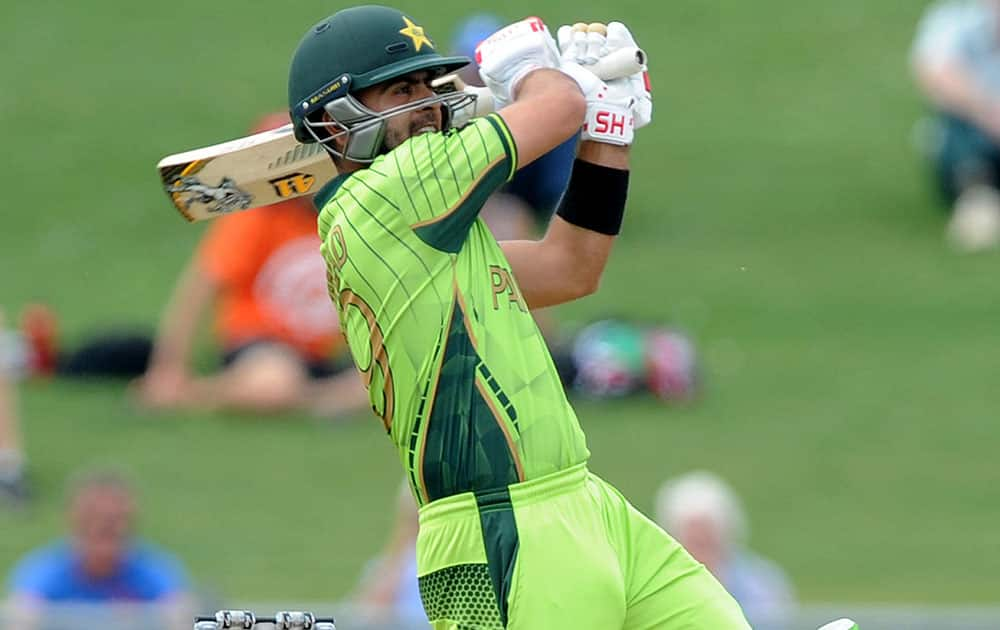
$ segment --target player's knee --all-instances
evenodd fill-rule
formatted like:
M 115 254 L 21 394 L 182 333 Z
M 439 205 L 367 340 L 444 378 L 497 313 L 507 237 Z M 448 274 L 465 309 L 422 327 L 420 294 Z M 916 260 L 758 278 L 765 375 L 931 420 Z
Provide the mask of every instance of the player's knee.
M 232 379 L 231 396 L 236 406 L 262 411 L 276 411 L 296 407 L 303 397 L 308 378 L 307 370 L 299 358 L 292 353 L 283 349 L 266 348 L 259 351 L 255 351 L 240 359 L 231 369 Z

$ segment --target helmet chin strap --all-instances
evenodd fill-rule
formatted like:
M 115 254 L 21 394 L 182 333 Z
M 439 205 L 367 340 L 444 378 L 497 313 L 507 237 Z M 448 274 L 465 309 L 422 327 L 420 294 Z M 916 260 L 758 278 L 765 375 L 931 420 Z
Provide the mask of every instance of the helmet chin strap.
M 443 104 L 442 130 L 448 130 L 453 119 L 453 110 L 466 107 L 474 103 L 476 95 L 460 92 L 436 95 L 380 112 L 369 109 L 350 94 L 330 101 L 323 108 L 332 121 L 305 121 L 305 129 L 330 153 L 336 157 L 364 164 L 370 163 L 384 152 L 384 143 L 388 120 L 394 116 L 438 104 Z M 332 123 L 342 128 L 340 132 L 320 137 L 316 130 L 328 127 Z M 332 142 L 338 138 L 345 138 L 344 149 L 339 151 Z

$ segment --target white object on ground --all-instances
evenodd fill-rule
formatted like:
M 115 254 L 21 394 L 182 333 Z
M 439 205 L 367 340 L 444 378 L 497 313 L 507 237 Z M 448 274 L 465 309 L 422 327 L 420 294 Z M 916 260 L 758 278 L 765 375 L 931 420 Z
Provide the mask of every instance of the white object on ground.
M 842 618 L 822 626 L 819 630 L 858 630 L 858 625 L 853 620 L 846 618 Z
M 950 244 L 959 251 L 970 253 L 995 248 L 1000 242 L 1000 192 L 986 186 L 980 186 L 964 191 L 956 202 L 951 220 L 948 225 L 946 235 Z

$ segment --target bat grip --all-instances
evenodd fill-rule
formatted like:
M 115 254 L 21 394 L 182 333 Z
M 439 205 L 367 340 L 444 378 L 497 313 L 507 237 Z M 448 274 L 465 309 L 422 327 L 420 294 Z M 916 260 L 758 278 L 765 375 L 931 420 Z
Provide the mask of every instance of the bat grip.
M 592 72 L 601 79 L 606 81 L 626 77 L 646 69 L 647 54 L 639 47 L 629 47 L 620 49 L 600 59 L 592 65 L 584 67 Z

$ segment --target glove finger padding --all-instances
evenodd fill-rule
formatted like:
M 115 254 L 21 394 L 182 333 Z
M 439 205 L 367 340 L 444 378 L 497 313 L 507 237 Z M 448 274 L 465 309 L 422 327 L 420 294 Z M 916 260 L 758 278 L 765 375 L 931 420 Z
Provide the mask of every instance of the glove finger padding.
M 541 68 L 559 68 L 559 49 L 544 23 L 538 17 L 531 17 L 512 24 L 499 30 L 478 45 L 474 53 L 481 77 L 494 96 L 498 110 L 512 101 L 518 84 L 529 72 Z
M 588 25 L 581 22 L 572 26 L 564 25 L 558 29 L 557 34 L 561 60 L 586 65 L 593 64 L 601 57 L 607 54 L 607 45 L 605 35 L 606 28 L 603 24 L 595 23 Z
M 562 25 L 557 30 L 558 47 L 560 51 L 560 56 L 561 60 L 571 61 L 575 62 L 576 58 L 571 49 L 573 42 L 573 37 L 574 31 L 572 26 L 568 25 Z
M 584 40 L 585 44 L 585 49 L 583 55 L 583 60 L 584 64 L 593 64 L 601 57 L 608 53 L 605 34 L 607 28 L 602 24 L 596 23 L 588 26 Z
M 637 44 L 629 29 L 622 22 L 612 21 L 607 26 L 607 33 L 606 38 L 608 51 L 613 51 L 628 47 L 637 47 Z

